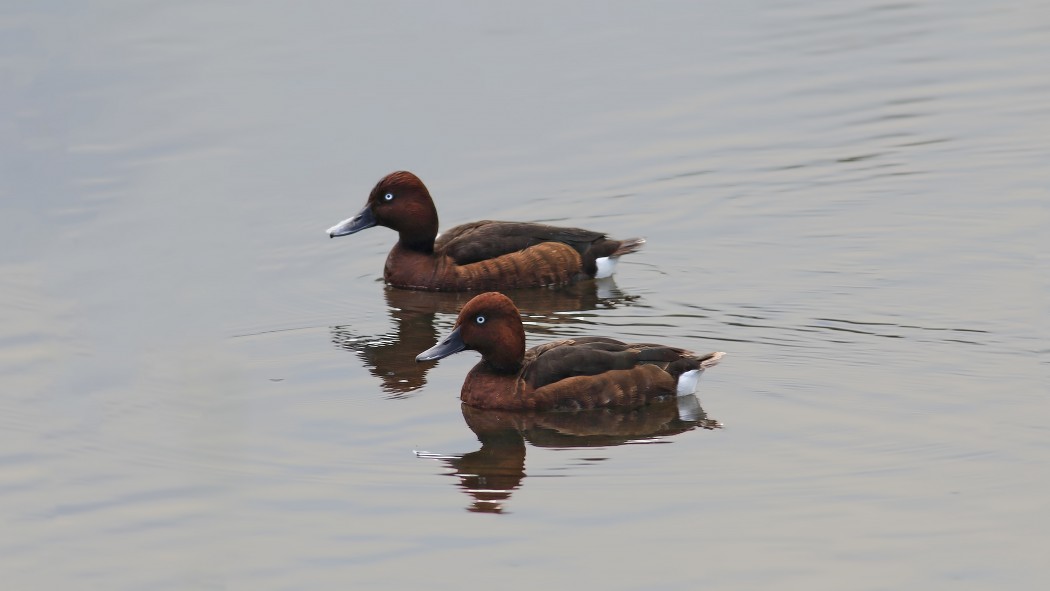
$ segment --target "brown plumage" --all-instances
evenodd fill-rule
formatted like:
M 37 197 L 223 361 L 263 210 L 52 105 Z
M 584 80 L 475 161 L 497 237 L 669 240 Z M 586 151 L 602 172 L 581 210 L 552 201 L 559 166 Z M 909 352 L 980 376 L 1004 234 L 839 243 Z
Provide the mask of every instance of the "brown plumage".
M 716 364 L 724 354 L 719 352 L 698 355 L 684 349 L 649 343 L 626 343 L 606 337 L 585 337 L 556 341 L 525 350 L 525 337 L 520 314 L 510 299 L 501 293 L 487 292 L 475 297 L 462 308 L 451 333 L 436 345 L 417 356 L 417 361 L 438 359 L 465 349 L 477 350 L 483 358 L 468 374 L 461 389 L 461 401 L 474 407 L 513 410 L 577 410 L 607 407 L 637 407 L 678 394 L 682 375 L 693 370 L 701 371 Z
M 329 229 L 329 235 L 333 237 L 351 234 L 376 225 L 392 228 L 400 234 L 398 242 L 388 255 L 384 270 L 384 280 L 393 286 L 410 289 L 440 291 L 473 291 L 559 285 L 593 277 L 599 272 L 597 260 L 608 257 L 615 261 L 618 257 L 638 250 L 644 243 L 643 239 L 614 240 L 601 233 L 583 229 L 539 224 L 485 220 L 457 226 L 438 236 L 438 215 L 432 199 L 423 182 L 411 172 L 399 171 L 385 176 L 371 191 L 366 205 L 359 214 Z

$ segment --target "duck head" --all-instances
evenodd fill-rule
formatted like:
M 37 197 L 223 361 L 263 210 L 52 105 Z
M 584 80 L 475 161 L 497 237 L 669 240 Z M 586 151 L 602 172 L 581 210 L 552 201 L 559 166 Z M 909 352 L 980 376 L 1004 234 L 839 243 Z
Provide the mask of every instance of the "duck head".
M 525 352 L 525 337 L 520 314 L 510 298 L 498 292 L 487 292 L 474 297 L 461 310 L 452 331 L 435 345 L 417 356 L 416 361 L 429 361 L 443 358 L 463 350 L 475 350 L 482 354 L 482 362 L 495 370 L 503 372 L 513 372 L 520 368 Z
M 365 206 L 358 214 L 339 223 L 326 231 L 331 238 L 352 234 L 374 226 L 385 226 L 398 232 L 400 244 L 413 249 L 431 252 L 438 229 L 438 216 L 432 199 L 424 183 L 412 172 L 398 171 L 387 175 L 377 183 L 370 193 Z

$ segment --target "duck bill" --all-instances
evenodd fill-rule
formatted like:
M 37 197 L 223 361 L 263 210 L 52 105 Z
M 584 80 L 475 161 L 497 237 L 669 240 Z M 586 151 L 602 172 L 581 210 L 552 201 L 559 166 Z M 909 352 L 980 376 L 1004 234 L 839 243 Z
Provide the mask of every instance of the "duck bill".
M 377 222 L 369 206 L 367 204 L 358 214 L 351 218 L 345 220 L 332 227 L 327 230 L 328 235 L 332 238 L 352 234 L 377 225 Z
M 438 343 L 432 347 L 416 356 L 416 362 L 438 360 L 463 350 L 467 347 L 461 337 L 461 328 L 457 326 L 456 328 Z

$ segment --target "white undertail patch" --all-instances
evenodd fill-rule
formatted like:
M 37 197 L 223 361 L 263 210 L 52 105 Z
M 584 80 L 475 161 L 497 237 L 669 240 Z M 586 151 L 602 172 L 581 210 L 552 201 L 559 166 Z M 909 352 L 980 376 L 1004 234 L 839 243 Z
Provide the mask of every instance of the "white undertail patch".
M 599 257 L 595 260 L 597 267 L 597 271 L 594 278 L 606 278 L 611 276 L 615 271 L 619 257 Z
M 699 380 L 702 371 L 697 369 L 683 372 L 678 379 L 676 392 L 678 396 L 683 396 L 695 393 Z

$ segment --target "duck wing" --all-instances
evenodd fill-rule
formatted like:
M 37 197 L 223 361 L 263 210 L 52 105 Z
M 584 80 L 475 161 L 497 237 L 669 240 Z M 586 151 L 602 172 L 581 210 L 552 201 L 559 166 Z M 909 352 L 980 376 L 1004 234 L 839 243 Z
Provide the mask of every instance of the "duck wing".
M 595 243 L 606 238 L 605 234 L 583 229 L 552 226 L 532 223 L 508 222 L 486 220 L 457 226 L 440 235 L 435 242 L 435 251 L 449 256 L 459 265 L 465 265 L 520 251 L 545 242 L 559 242 L 569 245 L 582 255 Z
M 701 360 L 691 352 L 683 349 L 653 344 L 632 344 L 605 337 L 583 337 L 575 339 L 552 342 L 529 350 L 526 354 L 522 378 L 534 388 L 539 388 L 570 377 L 598 375 L 613 370 L 629 370 L 641 365 L 653 365 L 676 378 L 681 372 L 696 368 Z

